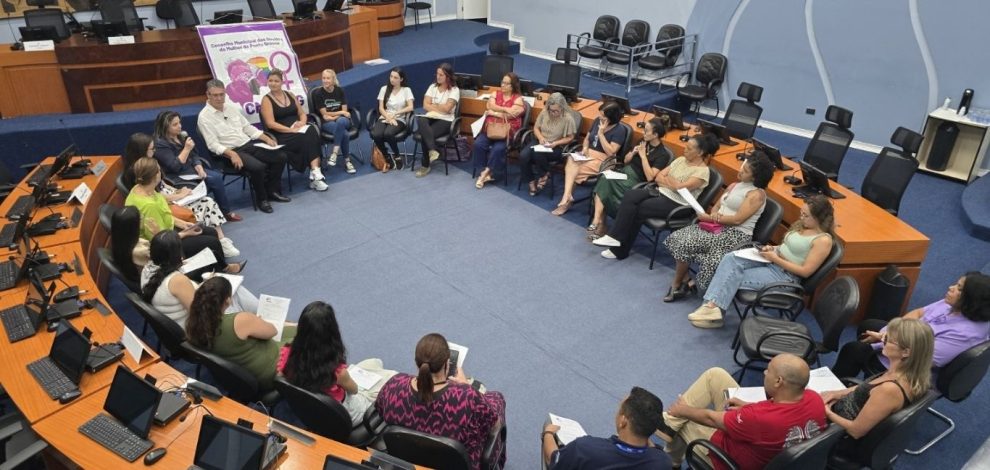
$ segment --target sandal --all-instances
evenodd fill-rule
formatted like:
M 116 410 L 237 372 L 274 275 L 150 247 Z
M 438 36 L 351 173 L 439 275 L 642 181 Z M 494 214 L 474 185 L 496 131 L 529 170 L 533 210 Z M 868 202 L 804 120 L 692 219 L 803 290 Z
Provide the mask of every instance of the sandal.
M 248 260 L 245 260 L 239 263 L 230 263 L 225 270 L 226 273 L 231 274 L 238 274 L 242 273 L 246 266 Z M 236 270 L 231 268 L 236 266 Z
M 565 214 L 570 208 L 573 204 L 575 200 L 571 199 L 563 203 L 558 204 L 556 207 L 551 213 L 556 216 L 561 216 Z
M 542 191 L 547 185 L 548 184 L 550 175 L 547 173 L 540 177 L 537 183 L 536 188 L 536 192 L 538 193 Z
M 687 294 L 687 283 L 683 283 L 675 289 L 673 286 L 669 287 L 666 296 L 662 298 L 662 302 L 674 302 L 683 299 Z
M 485 184 L 489 182 L 494 181 L 494 178 L 489 174 L 482 174 L 478 176 L 475 185 L 476 189 L 482 189 L 485 185 Z
M 531 180 L 529 183 L 529 196 L 536 196 L 537 194 L 537 184 L 536 180 Z
M 586 228 L 587 234 L 587 238 L 592 241 L 603 236 L 607 233 L 607 227 L 603 224 L 591 224 Z

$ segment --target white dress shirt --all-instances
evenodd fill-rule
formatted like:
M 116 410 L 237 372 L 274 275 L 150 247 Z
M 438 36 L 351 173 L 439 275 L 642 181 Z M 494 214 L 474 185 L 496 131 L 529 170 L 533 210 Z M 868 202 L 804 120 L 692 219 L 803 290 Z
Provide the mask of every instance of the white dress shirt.
M 249 123 L 242 113 L 239 107 L 225 101 L 222 112 L 207 103 L 203 110 L 199 113 L 197 126 L 200 133 L 203 137 L 210 152 L 216 155 L 222 155 L 228 149 L 234 149 L 247 143 L 251 140 L 259 138 L 263 132 Z

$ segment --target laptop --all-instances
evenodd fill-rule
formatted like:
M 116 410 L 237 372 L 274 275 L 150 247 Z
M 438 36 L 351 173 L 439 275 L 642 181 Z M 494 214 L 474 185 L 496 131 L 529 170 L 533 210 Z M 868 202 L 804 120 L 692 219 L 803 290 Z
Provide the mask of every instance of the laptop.
M 49 355 L 27 365 L 30 373 L 51 399 L 64 399 L 72 392 L 78 393 L 78 386 L 84 370 L 91 347 L 89 339 L 77 330 L 68 322 L 60 322 L 59 327 L 51 347 Z
M 331 454 L 328 454 L 325 459 L 323 470 L 379 470 L 380 466 L 373 466 L 349 461 Z
M 776 168 L 783 171 L 787 171 L 792 169 L 791 167 L 783 163 L 779 149 L 769 145 L 755 138 L 751 138 L 755 151 L 761 151 L 767 155 Z
M 228 422 L 210 415 L 203 415 L 193 463 L 189 470 L 265 470 L 272 467 L 280 455 L 285 452 L 286 444 L 281 442 L 273 435 L 266 436 L 258 432 L 236 424 Z
M 351 8 L 343 9 L 343 5 L 345 0 L 327 0 L 323 8 L 323 12 L 342 11 L 348 10 Z
M 668 130 L 688 130 L 683 121 L 682 114 L 678 111 L 657 105 L 653 105 L 651 113 L 660 118 L 667 117 L 668 125 Z
M 56 285 L 53 282 L 47 292 L 44 287 L 43 282 L 37 275 L 32 273 L 29 277 L 29 289 L 24 304 L 16 306 L 0 311 L 0 322 L 2 322 L 9 341 L 13 343 L 34 336 L 45 321 L 47 308 Z
M 792 189 L 795 197 L 804 198 L 817 194 L 822 194 L 833 199 L 843 199 L 845 196 L 829 187 L 829 180 L 826 174 L 814 166 L 803 161 L 799 162 L 805 184 Z
M 147 438 L 150 431 L 155 411 L 163 393 L 158 388 L 142 379 L 125 367 L 118 365 L 103 408 L 106 413 L 100 413 L 79 427 L 81 433 L 107 449 L 132 462 L 152 448 L 154 444 Z
M 725 126 L 709 121 L 702 119 L 696 119 L 703 133 L 712 134 L 716 136 L 720 143 L 728 145 L 736 145 L 735 141 L 731 140 L 728 131 Z

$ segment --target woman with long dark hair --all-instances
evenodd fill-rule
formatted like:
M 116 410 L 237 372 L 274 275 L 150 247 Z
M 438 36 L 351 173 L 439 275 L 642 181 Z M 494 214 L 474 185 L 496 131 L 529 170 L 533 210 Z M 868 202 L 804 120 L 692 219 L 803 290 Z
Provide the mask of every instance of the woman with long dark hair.
M 115 263 L 125 278 L 130 281 L 136 283 L 140 281 L 140 269 L 147 264 L 150 256 L 150 242 L 140 238 L 141 214 L 135 207 L 125 206 L 114 211 L 111 218 L 110 248 Z
M 437 68 L 435 80 L 426 91 L 423 100 L 423 107 L 427 114 L 417 117 L 417 133 L 420 135 L 423 147 L 423 155 L 420 169 L 416 173 L 416 177 L 425 177 L 430 171 L 431 163 L 439 158 L 440 154 L 437 150 L 436 138 L 444 136 L 449 133 L 451 122 L 456 118 L 455 113 L 460 97 L 460 91 L 456 84 L 453 67 L 448 63 L 443 63 Z
M 333 308 L 325 302 L 315 300 L 304 308 L 299 319 L 295 339 L 281 348 L 277 369 L 290 383 L 314 393 L 323 393 L 332 397 L 343 405 L 349 414 L 353 425 L 360 423 L 367 408 L 371 406 L 385 382 L 394 375 L 395 371 L 383 370 L 381 359 L 366 359 L 355 366 L 380 377 L 377 383 L 367 389 L 360 388 L 349 372 L 346 350 Z
M 228 280 L 222 277 L 212 277 L 204 282 L 195 292 L 185 327 L 189 342 L 196 346 L 206 349 L 245 368 L 257 379 L 261 390 L 270 390 L 273 384 L 280 347 L 284 344 L 292 341 L 296 334 L 296 325 L 288 322 L 284 324 L 280 340 L 275 340 L 279 330 L 252 312 L 224 313 L 232 305 L 231 292 L 231 285 Z
M 560 216 L 566 213 L 574 202 L 573 195 L 574 185 L 582 183 L 591 177 L 600 174 L 602 164 L 605 160 L 617 156 L 628 136 L 626 128 L 620 125 L 623 114 L 622 109 L 613 100 L 600 105 L 598 109 L 598 115 L 584 139 L 580 153 L 586 158 L 581 160 L 570 157 L 566 159 L 564 171 L 564 190 L 559 203 L 551 213 L 556 216 Z
M 370 135 L 374 143 L 386 161 L 386 166 L 383 171 L 403 168 L 402 158 L 399 152 L 396 136 L 402 132 L 410 125 L 408 121 L 414 108 L 414 95 L 408 86 L 405 72 L 400 67 L 395 67 L 390 70 L 387 84 L 381 87 L 377 97 L 379 118 L 370 128 Z M 391 150 L 391 154 L 386 146 L 386 142 Z

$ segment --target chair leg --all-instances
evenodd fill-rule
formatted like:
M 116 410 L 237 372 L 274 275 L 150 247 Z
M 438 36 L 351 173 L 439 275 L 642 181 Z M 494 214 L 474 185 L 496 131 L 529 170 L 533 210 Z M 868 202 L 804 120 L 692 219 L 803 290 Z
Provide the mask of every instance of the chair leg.
M 953 432 L 956 426 L 953 420 L 947 416 L 933 408 L 929 407 L 927 411 L 941 421 L 948 425 L 947 429 L 917 450 L 905 449 L 905 452 L 912 455 L 920 455 L 934 445 Z
M 659 232 L 653 232 L 653 238 L 650 239 L 653 243 L 653 247 L 651 259 L 649 266 L 649 268 L 651 271 L 654 267 L 655 260 L 658 248 L 659 238 Z

